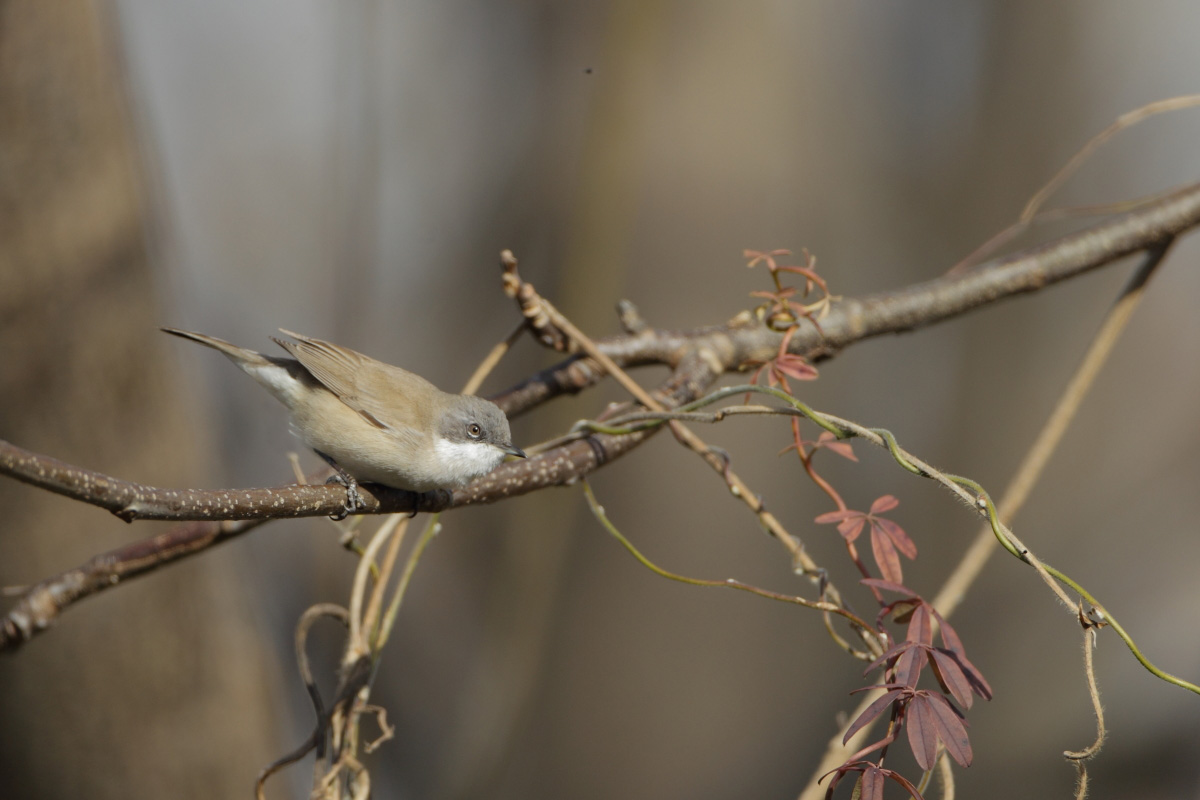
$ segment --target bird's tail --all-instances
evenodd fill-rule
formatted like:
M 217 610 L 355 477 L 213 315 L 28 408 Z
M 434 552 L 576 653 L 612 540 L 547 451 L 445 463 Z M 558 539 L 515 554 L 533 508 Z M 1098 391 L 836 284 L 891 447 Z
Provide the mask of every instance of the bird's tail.
M 201 344 L 221 352 L 242 370 L 253 378 L 289 408 L 293 408 L 297 401 L 304 398 L 315 382 L 300 363 L 292 359 L 273 357 L 234 345 L 218 338 L 199 333 L 164 327 L 163 331 Z
M 200 333 L 166 327 L 162 327 L 161 331 L 183 338 L 191 340 L 219 351 L 243 368 L 265 366 L 272 364 L 265 355 L 251 350 L 234 345 L 221 339 Z

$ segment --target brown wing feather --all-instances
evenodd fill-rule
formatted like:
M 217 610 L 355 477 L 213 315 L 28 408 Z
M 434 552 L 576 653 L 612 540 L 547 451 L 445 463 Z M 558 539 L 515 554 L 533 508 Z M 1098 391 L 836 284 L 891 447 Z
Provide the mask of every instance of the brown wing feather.
M 406 424 L 396 419 L 398 408 L 405 407 L 405 417 L 425 412 L 420 403 L 413 404 L 412 393 L 426 394 L 421 389 L 439 391 L 421 377 L 339 345 L 280 329 L 282 333 L 296 340 L 291 342 L 272 337 L 274 341 L 290 353 L 312 376 L 375 427 L 397 429 L 407 427 L 423 429 L 422 418 Z

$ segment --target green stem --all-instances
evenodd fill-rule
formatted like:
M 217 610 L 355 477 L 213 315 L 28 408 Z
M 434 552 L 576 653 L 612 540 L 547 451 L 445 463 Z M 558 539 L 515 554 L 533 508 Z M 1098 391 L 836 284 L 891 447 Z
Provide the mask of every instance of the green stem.
M 870 624 L 847 610 L 832 603 L 821 601 L 812 601 L 801 597 L 779 593 L 757 587 L 734 579 L 716 580 L 694 578 L 671 572 L 656 565 L 637 549 L 616 527 L 607 516 L 603 508 L 598 502 L 587 480 L 582 480 L 581 484 L 590 509 L 596 518 L 614 538 L 644 566 L 656 574 L 667 579 L 694 586 L 731 588 L 774 600 L 841 615 L 855 625 L 869 631 L 873 630 Z
M 990 497 L 980 484 L 968 478 L 943 473 L 925 465 L 901 448 L 890 431 L 880 428 L 866 428 L 817 411 L 779 389 L 757 385 L 739 385 L 720 389 L 706 396 L 653 419 L 626 426 L 605 425 L 588 421 L 579 424 L 589 430 L 616 435 L 652 428 L 732 396 L 753 393 L 771 395 L 791 407 L 778 409 L 778 413 L 803 416 L 840 439 L 860 437 L 885 448 L 900 466 L 916 475 L 934 480 L 962 495 L 964 490 L 974 496 L 974 506 L 986 516 L 997 540 L 1012 556 L 1031 564 L 1028 551 L 1012 541 Z M 1104 615 L 1106 622 L 1125 643 L 1139 663 L 1158 678 L 1200 695 L 1200 687 L 1163 671 L 1148 660 L 1131 637 L 1107 609 L 1077 582 L 1061 571 L 1042 562 L 1045 572 L 1075 592 Z M 734 582 L 697 580 L 661 570 L 637 551 L 608 521 L 584 481 L 584 488 L 594 512 L 609 531 L 643 564 L 664 577 L 694 585 L 713 586 L 729 586 L 769 596 L 774 595 Z M 772 598 L 814 607 L 822 607 L 802 599 L 781 595 Z M 853 616 L 839 609 L 836 613 Z

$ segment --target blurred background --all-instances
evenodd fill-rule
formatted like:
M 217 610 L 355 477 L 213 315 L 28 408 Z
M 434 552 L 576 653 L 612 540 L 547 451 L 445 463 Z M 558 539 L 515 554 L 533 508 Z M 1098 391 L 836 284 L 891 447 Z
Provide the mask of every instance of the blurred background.
M 0 438 L 123 478 L 168 486 L 265 486 L 292 480 L 286 454 L 295 447 L 279 404 L 216 354 L 157 333 L 160 324 L 195 329 L 266 351 L 278 326 L 333 340 L 456 388 L 516 319 L 498 284 L 497 252 L 512 247 L 526 277 L 591 335 L 616 333 L 615 301 L 633 299 L 653 326 L 683 328 L 722 322 L 747 307 L 768 276 L 744 268 L 742 249 L 809 248 L 836 293 L 853 296 L 935 277 L 1006 224 L 1081 144 L 1128 109 L 1200 88 L 1200 6 L 1187 2 L 602 2 L 507 2 L 17 0 L 0 8 Z M 862 682 L 860 665 L 832 646 L 816 615 L 748 596 L 668 583 L 641 568 L 592 520 L 576 487 L 454 513 L 421 564 L 373 693 L 398 731 L 368 762 L 377 798 L 795 797 Z M 313 718 L 291 654 L 295 620 L 313 602 L 346 602 L 354 565 L 329 521 L 277 522 L 212 552 L 79 604 L 48 633 L 0 662 L 0 795 L 7 797 L 248 797 L 259 768 L 304 740 Z M 1174 250 L 1015 529 L 1033 549 L 1096 591 L 1161 667 L 1197 680 L 1200 536 L 1198 243 L 1193 235 Z M 911 451 L 1000 492 L 1132 266 L 1127 264 L 921 332 L 855 345 L 800 392 L 813 406 L 893 431 Z M 1060 754 L 1094 738 L 1075 626 L 1030 571 L 997 557 L 953 620 L 997 696 L 969 712 L 976 764 L 956 774 L 962 797 L 1068 796 L 1075 776 Z M 781 550 L 695 457 L 663 435 L 595 476 L 594 486 L 615 523 L 654 560 L 674 571 L 806 593 Z M 1111 737 L 1093 770 L 1093 798 L 1200 797 L 1200 700 L 1151 678 L 1109 634 L 1097 654 Z M 159 529 L 0 480 L 0 585 L 28 584 Z M 978 527 L 948 496 L 860 444 L 858 465 L 827 458 L 823 469 L 853 507 L 889 492 L 922 554 L 905 568 L 908 585 L 932 597 Z M 730 451 L 737 469 L 861 607 L 837 534 L 811 520 L 831 508 L 793 461 L 773 455 L 788 442 L 785 422 L 737 419 L 701 434 Z M 1141 195 L 1200 177 L 1200 111 L 1158 117 L 1118 137 L 1057 198 L 1058 204 L 1099 203 Z M 607 386 L 514 420 L 517 443 L 528 446 L 621 396 Z M 556 358 L 524 340 L 484 386 L 495 393 Z M 313 634 L 314 663 L 330 686 L 341 639 L 332 625 Z M 312 773 L 301 766 L 270 784 L 270 796 L 304 797 Z

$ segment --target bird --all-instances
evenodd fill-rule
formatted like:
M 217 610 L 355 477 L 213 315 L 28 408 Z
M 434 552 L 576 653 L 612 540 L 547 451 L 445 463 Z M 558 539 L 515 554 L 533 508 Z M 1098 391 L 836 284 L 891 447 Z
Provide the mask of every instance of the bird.
M 339 345 L 280 329 L 292 341 L 270 337 L 293 358 L 265 355 L 201 333 L 166 327 L 161 330 L 220 351 L 288 408 L 292 432 L 338 472 L 333 479 L 347 487 L 347 511 L 357 510 L 366 505 L 357 488 L 359 481 L 418 493 L 462 487 L 496 468 L 508 455 L 523 459 L 527 455 L 513 444 L 508 419 L 499 406 L 481 397 L 443 392 L 421 376 Z

